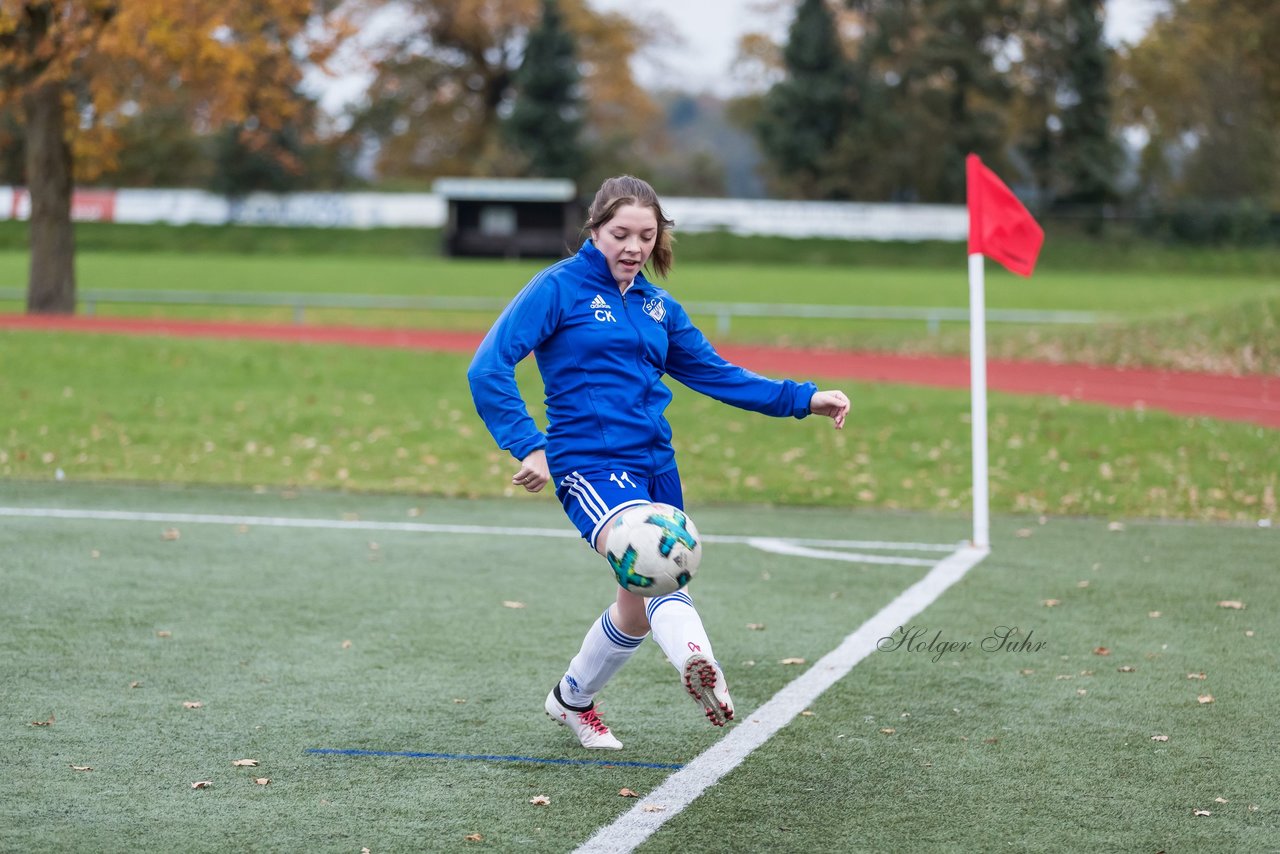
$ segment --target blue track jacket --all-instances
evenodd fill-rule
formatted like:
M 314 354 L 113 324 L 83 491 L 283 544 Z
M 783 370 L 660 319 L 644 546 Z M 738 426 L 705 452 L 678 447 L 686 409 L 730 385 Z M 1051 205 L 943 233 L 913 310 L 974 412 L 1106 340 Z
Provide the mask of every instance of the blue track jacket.
M 520 460 L 538 448 L 546 448 L 549 470 L 557 482 L 572 471 L 620 469 L 651 477 L 675 467 L 670 426 L 663 414 L 673 395 L 661 380 L 664 372 L 694 390 L 737 407 L 774 416 L 806 417 L 815 384 L 769 379 L 724 361 L 671 295 L 639 275 L 622 296 L 602 253 L 588 240 L 577 254 L 542 271 L 527 284 L 502 313 L 479 346 L 467 374 L 477 411 L 499 446 Z M 529 414 L 515 382 L 514 367 L 532 351 L 544 383 L 548 429 L 544 437 Z

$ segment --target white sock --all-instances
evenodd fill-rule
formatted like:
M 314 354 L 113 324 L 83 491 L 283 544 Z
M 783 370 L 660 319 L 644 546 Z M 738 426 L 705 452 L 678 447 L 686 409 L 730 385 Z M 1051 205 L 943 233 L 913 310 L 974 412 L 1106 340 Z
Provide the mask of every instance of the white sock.
M 653 637 L 674 667 L 682 672 L 686 660 L 694 653 L 701 652 L 715 662 L 711 644 L 701 619 L 688 594 L 684 589 L 668 595 L 648 599 L 645 606 Z
M 568 707 L 585 708 L 591 706 L 595 696 L 629 659 L 643 642 L 645 636 L 632 637 L 617 629 L 612 622 L 608 608 L 591 627 L 584 638 L 581 649 L 570 663 L 568 670 L 559 685 L 560 698 Z

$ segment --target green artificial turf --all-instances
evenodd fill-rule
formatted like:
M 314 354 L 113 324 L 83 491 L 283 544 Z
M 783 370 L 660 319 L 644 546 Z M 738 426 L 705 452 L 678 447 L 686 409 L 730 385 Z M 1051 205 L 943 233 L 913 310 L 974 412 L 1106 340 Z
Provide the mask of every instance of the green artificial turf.
M 605 565 L 573 538 L 355 530 L 341 523 L 402 521 L 568 530 L 554 500 L 457 500 L 328 492 L 9 482 L 0 506 L 330 519 L 328 528 L 273 527 L 250 519 L 121 521 L 0 516 L 0 674 L 6 687 L 0 720 L 0 848 L 7 850 L 449 850 L 566 851 L 633 806 L 618 790 L 650 793 L 671 771 L 651 768 L 551 765 L 512 761 L 314 754 L 312 748 L 591 760 L 541 714 L 541 700 L 612 593 Z M 1269 710 L 1275 707 L 1276 531 L 1227 526 L 997 516 L 991 555 L 908 626 L 975 646 L 945 654 L 901 648 L 877 651 L 650 839 L 641 851 L 1270 850 L 1280 841 L 1280 786 Z M 694 590 L 746 727 L 753 711 L 925 572 L 922 568 L 783 557 L 723 542 L 710 545 Z M 720 738 L 678 688 L 675 672 L 648 643 L 603 694 L 603 709 L 627 749 L 607 760 L 685 763 Z M 703 533 L 952 543 L 966 535 L 964 520 L 910 513 L 690 504 Z M 1015 651 L 980 648 L 1002 625 L 1044 646 Z

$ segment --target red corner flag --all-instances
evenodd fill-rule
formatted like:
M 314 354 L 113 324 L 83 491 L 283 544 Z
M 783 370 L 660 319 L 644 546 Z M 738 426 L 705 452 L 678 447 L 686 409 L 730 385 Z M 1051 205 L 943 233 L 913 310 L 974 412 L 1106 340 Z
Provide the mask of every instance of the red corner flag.
M 970 153 L 967 158 L 967 202 L 969 214 L 968 254 L 982 254 L 1000 263 L 1012 272 L 1024 276 L 1031 276 L 1044 240 L 1043 230 L 1013 193 L 996 174 L 985 166 L 977 155 Z

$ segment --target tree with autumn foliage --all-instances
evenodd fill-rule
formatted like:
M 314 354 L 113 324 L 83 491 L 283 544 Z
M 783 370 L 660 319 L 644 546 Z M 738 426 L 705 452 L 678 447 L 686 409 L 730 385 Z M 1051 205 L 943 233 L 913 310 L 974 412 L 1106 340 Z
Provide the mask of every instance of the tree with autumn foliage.
M 383 180 L 421 182 L 444 176 L 509 176 L 518 172 L 524 160 L 512 147 L 503 120 L 514 106 L 519 66 L 530 37 L 542 18 L 543 0 L 403 0 L 398 7 L 406 14 L 394 37 L 374 48 L 374 76 L 365 107 L 356 114 L 353 129 L 378 143 L 377 171 Z M 650 151 L 661 146 L 661 111 L 651 97 L 637 85 L 630 71 L 630 57 L 652 36 L 643 25 L 623 15 L 596 11 L 583 0 L 560 0 L 556 5 L 563 27 L 575 44 L 582 73 L 583 142 L 590 150 L 583 180 L 588 184 L 614 172 L 639 170 Z
M 25 168 L 31 200 L 28 312 L 71 313 L 75 311 L 74 234 L 70 216 L 73 182 L 91 180 L 112 166 L 121 144 L 121 130 L 141 106 L 182 105 L 197 128 L 211 133 L 228 124 L 239 125 L 244 144 L 278 155 L 288 169 L 291 157 L 272 138 L 301 108 L 295 94 L 307 63 L 322 64 L 352 30 L 336 13 L 323 11 L 308 0 L 24 0 L 4 0 L 0 12 L 0 108 L 14 106 L 25 142 Z
M 1227 205 L 1251 204 L 1261 209 L 1280 210 L 1280 5 L 1272 0 L 1242 0 L 1228 4 L 1207 0 L 1175 0 L 1166 14 L 1157 18 L 1141 42 L 1127 50 L 1121 61 L 1119 98 L 1124 124 L 1141 129 L 1147 138 L 1140 158 L 1140 191 L 1144 200 L 1157 207 L 1193 202 Z

